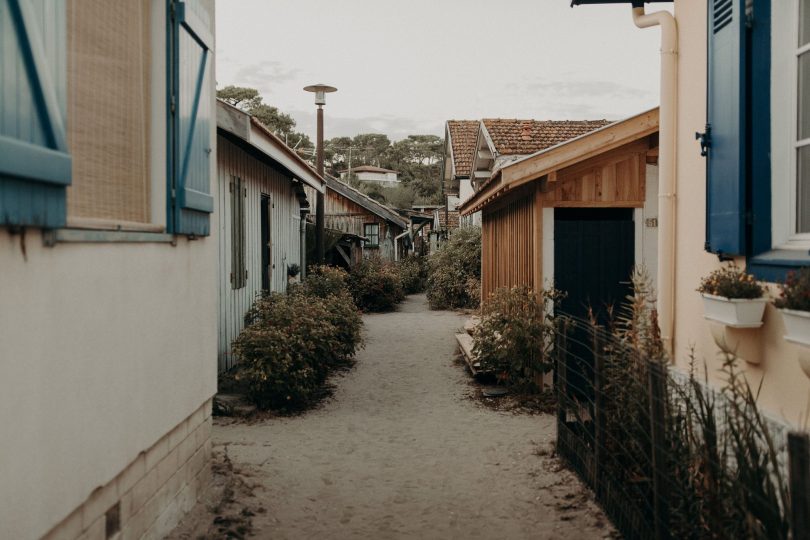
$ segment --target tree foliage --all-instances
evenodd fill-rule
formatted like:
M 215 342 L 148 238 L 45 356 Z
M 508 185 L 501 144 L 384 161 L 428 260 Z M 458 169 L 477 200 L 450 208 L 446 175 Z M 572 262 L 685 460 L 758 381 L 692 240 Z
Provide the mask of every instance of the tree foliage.
M 354 182 L 352 184 L 374 198 L 398 207 L 410 207 L 414 202 L 429 203 L 441 203 L 441 184 L 440 180 L 443 151 L 443 139 L 434 135 L 411 135 L 404 139 L 392 142 L 386 134 L 365 133 L 352 137 L 338 137 L 325 141 L 325 158 L 327 170 L 337 177 L 341 171 L 363 165 L 370 165 L 395 170 L 399 173 L 400 187 L 394 188 L 386 188 Z
M 296 122 L 290 115 L 282 112 L 276 107 L 264 103 L 262 98 L 257 89 L 230 85 L 216 91 L 217 97 L 230 104 L 250 114 L 305 158 L 311 158 L 314 154 L 314 145 L 308 136 L 295 130 Z

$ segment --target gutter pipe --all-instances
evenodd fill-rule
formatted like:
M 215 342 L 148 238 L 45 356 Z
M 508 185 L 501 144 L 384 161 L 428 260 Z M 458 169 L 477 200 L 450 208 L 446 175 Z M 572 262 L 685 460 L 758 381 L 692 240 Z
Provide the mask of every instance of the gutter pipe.
M 671 13 L 664 11 L 645 13 L 644 5 L 634 2 L 632 10 L 633 20 L 638 28 L 661 26 L 660 118 L 659 137 L 659 186 L 658 217 L 659 221 L 657 275 L 658 294 L 657 305 L 661 337 L 666 352 L 672 357 L 674 353 L 673 343 L 674 335 L 675 301 L 675 272 L 676 251 L 675 238 L 677 179 L 676 172 L 677 109 L 678 57 L 678 39 L 676 22 Z

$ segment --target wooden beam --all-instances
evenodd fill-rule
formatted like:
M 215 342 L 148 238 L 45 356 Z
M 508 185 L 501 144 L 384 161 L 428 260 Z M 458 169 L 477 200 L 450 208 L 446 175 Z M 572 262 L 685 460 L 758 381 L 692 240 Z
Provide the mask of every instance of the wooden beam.
M 531 254 L 533 265 L 533 287 L 535 291 L 540 291 L 543 287 L 543 276 L 542 272 L 543 260 L 543 218 L 542 195 L 539 185 L 534 194 L 533 201 L 533 232 L 532 230 L 533 238 L 533 252 Z

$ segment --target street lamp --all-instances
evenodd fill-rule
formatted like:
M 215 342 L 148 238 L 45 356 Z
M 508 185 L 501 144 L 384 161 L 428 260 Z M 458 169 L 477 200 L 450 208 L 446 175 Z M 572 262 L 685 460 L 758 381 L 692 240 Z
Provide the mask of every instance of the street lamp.
M 317 84 L 304 87 L 305 92 L 306 91 L 315 93 L 315 103 L 317 106 L 317 127 L 316 150 L 316 165 L 318 174 L 324 177 L 324 152 L 323 107 L 325 104 L 325 94 L 337 91 L 335 87 L 322 84 Z M 323 265 L 325 256 L 324 241 L 324 196 L 322 192 L 317 192 L 316 201 L 316 232 L 315 236 L 316 242 L 315 258 L 318 265 Z

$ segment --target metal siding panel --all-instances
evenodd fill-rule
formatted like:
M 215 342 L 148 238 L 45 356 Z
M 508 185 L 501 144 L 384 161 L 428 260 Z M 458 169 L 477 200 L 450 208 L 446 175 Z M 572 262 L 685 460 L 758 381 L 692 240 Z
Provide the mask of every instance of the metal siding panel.
M 231 344 L 244 326 L 244 315 L 251 306 L 261 288 L 261 262 L 260 239 L 261 211 L 260 206 L 262 193 L 269 194 L 275 207 L 271 207 L 271 226 L 272 258 L 276 266 L 271 278 L 271 289 L 280 292 L 286 290 L 286 263 L 298 260 L 300 253 L 297 221 L 293 216 L 298 213 L 298 201 L 289 179 L 243 151 L 222 137 L 218 137 L 218 179 L 220 187 L 220 232 L 219 237 L 220 271 L 219 371 L 233 367 L 233 360 L 230 355 Z M 230 282 L 231 225 L 228 186 L 231 176 L 241 177 L 247 190 L 245 205 L 246 231 L 245 235 L 248 276 L 246 286 L 239 289 L 231 289 Z

